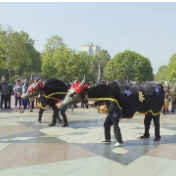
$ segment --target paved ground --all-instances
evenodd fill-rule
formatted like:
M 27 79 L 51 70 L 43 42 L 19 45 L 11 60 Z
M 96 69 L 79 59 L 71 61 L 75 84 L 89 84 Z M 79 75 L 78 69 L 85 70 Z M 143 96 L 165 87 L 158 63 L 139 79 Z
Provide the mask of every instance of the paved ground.
M 43 120 L 41 124 L 37 123 L 38 114 L 38 110 L 36 110 L 32 113 L 26 112 L 22 114 L 13 111 L 0 111 L 0 176 L 38 176 L 42 175 L 51 176 L 127 176 L 175 176 L 176 174 L 175 168 L 176 164 L 176 115 L 171 115 L 161 116 L 161 130 L 162 140 L 159 142 L 153 142 L 153 137 L 154 129 L 152 124 L 151 131 L 151 138 L 148 140 L 140 140 L 139 136 L 143 134 L 144 129 L 143 124 L 143 116 L 136 116 L 131 120 L 122 120 L 120 123 L 124 144 L 121 148 L 113 148 L 115 141 L 111 142 L 111 144 L 105 144 L 98 142 L 105 137 L 104 136 L 103 122 L 106 116 L 98 114 L 95 109 L 75 109 L 73 113 L 69 108 L 67 114 L 69 121 L 69 128 L 61 128 L 62 124 L 58 123 L 56 127 L 48 127 L 48 125 L 51 121 L 52 111 L 48 109 L 43 116 Z M 112 137 L 114 138 L 112 130 Z

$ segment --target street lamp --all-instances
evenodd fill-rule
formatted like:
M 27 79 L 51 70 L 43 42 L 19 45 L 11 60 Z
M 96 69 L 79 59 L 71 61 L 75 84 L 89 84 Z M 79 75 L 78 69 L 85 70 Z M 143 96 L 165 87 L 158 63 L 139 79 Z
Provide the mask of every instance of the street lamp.
M 99 58 L 98 65 L 98 71 L 97 84 L 99 85 L 100 84 L 100 80 L 101 76 L 100 73 L 101 75 L 100 70 L 100 66 L 101 60 Z

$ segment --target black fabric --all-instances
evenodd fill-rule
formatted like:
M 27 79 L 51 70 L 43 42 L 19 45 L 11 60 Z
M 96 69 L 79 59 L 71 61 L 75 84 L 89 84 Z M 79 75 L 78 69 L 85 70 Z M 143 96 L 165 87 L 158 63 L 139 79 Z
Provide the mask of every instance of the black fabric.
M 11 87 L 10 87 L 8 82 L 0 82 L 0 91 L 2 95 L 10 95 L 11 93 Z
M 39 117 L 38 121 L 41 121 L 42 120 L 42 116 L 44 111 L 41 107 L 39 110 Z
M 116 139 L 119 143 L 122 143 L 122 139 L 120 129 L 118 123 L 119 125 L 119 120 L 121 116 L 120 111 L 117 107 L 114 107 L 114 108 L 113 112 L 109 113 L 109 114 L 106 119 L 104 124 L 105 132 L 105 138 L 106 140 L 110 140 L 111 139 L 110 130 L 111 126 L 113 125 L 114 130 L 114 134 Z
M 172 102 L 172 110 L 170 110 L 174 113 L 176 110 L 176 103 L 174 102 Z
M 11 95 L 8 95 L 7 98 L 7 108 L 11 108 Z
M 64 92 L 66 93 L 68 89 L 68 88 L 63 81 L 56 79 L 51 79 L 49 80 L 45 83 L 44 88 L 43 88 L 39 90 L 43 90 L 46 96 L 47 96 L 54 93 Z M 50 99 L 47 99 L 52 101 L 47 102 L 53 104 L 54 102 L 54 104 L 60 100 L 62 100 L 65 96 L 65 94 L 56 94 L 52 95 L 52 97 L 58 100 Z M 49 103 L 48 105 L 50 105 Z
M 3 102 L 4 104 L 4 108 L 7 109 L 7 104 L 9 97 L 8 95 L 1 95 L 1 100 L 0 105 L 2 110 L 3 106 Z
M 108 108 L 107 112 L 110 113 L 114 112 L 116 106 L 117 106 L 115 102 L 111 101 L 109 101 L 108 103 L 108 107 L 107 105 Z
M 67 117 L 65 113 L 67 109 L 66 107 L 65 109 L 63 109 L 60 111 L 64 122 L 64 125 L 68 125 Z
M 155 128 L 155 135 L 156 137 L 160 137 L 160 115 L 156 116 L 152 116 L 152 115 L 153 114 L 149 113 L 145 115 L 144 123 L 145 127 L 145 135 L 148 136 L 150 135 L 149 132 L 150 127 L 152 119 L 153 119 L 154 124 Z
M 52 120 L 53 124 L 56 124 L 58 118 L 59 121 L 60 119 L 59 118 L 58 111 L 59 113 L 59 109 L 55 106 L 53 107 L 52 107 L 54 112 L 53 115 L 53 119 Z
M 41 104 L 42 108 L 41 106 L 42 110 L 43 108 L 47 108 L 47 99 L 43 96 L 45 93 L 43 90 L 39 90 L 39 92 L 38 103 Z
M 55 124 L 58 118 L 59 121 L 60 119 L 60 118 L 58 114 L 59 112 L 59 110 L 55 105 L 58 101 L 63 99 L 65 96 L 65 94 L 58 94 L 60 93 L 67 92 L 68 88 L 63 81 L 56 79 L 50 79 L 45 83 L 44 87 L 39 90 L 40 97 L 38 99 L 38 103 L 41 103 L 42 107 L 45 108 L 46 108 L 48 104 L 53 110 L 53 117 L 52 122 Z M 65 114 L 66 110 L 63 110 L 63 116 L 64 122 L 67 122 L 67 119 Z M 44 96 L 48 96 L 51 95 L 52 94 L 51 98 L 47 98 Z M 42 118 L 40 114 L 39 115 L 39 119 L 41 119 Z M 54 93 L 55 93 L 57 94 L 53 94 Z M 61 114 L 62 116 L 62 111 Z M 53 98 L 55 99 L 52 99 Z
M 154 114 L 160 112 L 164 103 L 164 91 L 163 86 L 157 83 L 148 83 L 136 85 L 120 81 L 116 81 L 118 82 L 112 82 L 111 84 L 107 85 L 100 85 L 92 87 L 86 90 L 88 93 L 89 98 L 112 98 L 118 101 L 119 104 L 122 109 L 122 117 L 125 118 L 132 118 L 135 113 L 136 112 L 145 113 L 150 110 L 152 110 Z M 140 90 L 143 94 L 145 99 L 143 102 L 139 101 L 139 94 Z M 128 96 L 126 95 L 125 90 L 129 90 L 132 94 Z M 155 90 L 156 87 L 159 91 L 158 94 Z M 100 103 L 101 105 L 102 100 L 96 103 Z

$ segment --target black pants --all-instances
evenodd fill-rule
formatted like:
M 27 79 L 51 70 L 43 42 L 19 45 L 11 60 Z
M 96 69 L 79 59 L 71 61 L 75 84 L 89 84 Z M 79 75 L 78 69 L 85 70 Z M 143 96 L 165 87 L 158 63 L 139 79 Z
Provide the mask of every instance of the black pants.
M 59 112 L 61 112 L 61 115 L 63 119 L 65 125 L 68 125 L 67 117 L 65 113 L 67 109 L 68 108 L 64 109 L 63 109 Z
M 3 101 L 4 103 L 4 108 L 7 109 L 7 104 L 9 95 L 1 95 L 1 102 L 0 105 L 2 110 L 3 106 Z
M 170 111 L 175 112 L 176 107 L 176 103 L 174 102 L 172 102 L 172 110 Z
M 153 117 L 151 113 L 147 113 L 145 116 L 144 122 L 145 128 L 145 135 L 148 136 L 149 136 L 149 131 L 152 119 L 153 119 L 155 128 L 155 135 L 156 137 L 160 137 L 160 115 L 154 116 Z
M 53 116 L 53 120 L 52 121 L 55 125 L 58 118 L 59 121 L 60 119 L 59 112 L 57 107 L 53 107 L 53 112 L 54 110 Z M 62 117 L 65 125 L 68 125 L 67 118 L 65 113 L 67 109 L 68 108 L 60 110 L 61 114 Z
M 116 140 L 120 143 L 122 143 L 122 139 L 120 129 L 118 125 L 120 116 L 119 115 L 116 111 L 115 115 L 114 113 L 110 113 L 107 117 L 104 123 L 105 133 L 105 139 L 107 140 L 111 140 L 111 136 L 110 131 L 112 124 L 114 128 L 114 133 Z
M 8 103 L 7 108 L 11 108 L 11 95 L 8 95 L 7 100 L 7 105 Z

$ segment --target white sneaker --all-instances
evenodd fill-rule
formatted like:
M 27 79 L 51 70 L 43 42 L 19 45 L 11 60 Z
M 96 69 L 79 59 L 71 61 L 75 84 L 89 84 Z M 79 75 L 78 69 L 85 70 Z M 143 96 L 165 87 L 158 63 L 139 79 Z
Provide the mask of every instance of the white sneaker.
M 119 147 L 123 144 L 122 143 L 118 143 L 118 142 L 113 146 L 115 147 Z
M 100 142 L 106 143 L 110 143 L 112 141 L 108 140 L 101 140 Z

